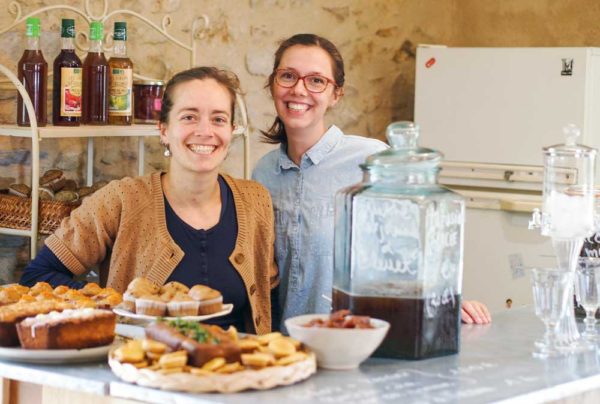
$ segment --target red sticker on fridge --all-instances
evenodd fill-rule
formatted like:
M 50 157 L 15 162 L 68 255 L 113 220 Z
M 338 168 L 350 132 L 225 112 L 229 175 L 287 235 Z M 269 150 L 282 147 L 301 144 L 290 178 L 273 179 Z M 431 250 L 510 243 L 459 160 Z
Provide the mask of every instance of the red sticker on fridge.
M 436 63 L 436 59 L 434 57 L 430 58 L 425 64 L 425 67 L 428 68 L 429 68 L 435 64 Z

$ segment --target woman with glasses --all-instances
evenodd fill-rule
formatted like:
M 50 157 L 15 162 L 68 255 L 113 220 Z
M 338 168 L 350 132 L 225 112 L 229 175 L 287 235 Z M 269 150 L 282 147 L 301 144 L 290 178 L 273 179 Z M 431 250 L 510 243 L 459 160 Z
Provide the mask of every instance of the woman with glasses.
M 229 315 L 207 321 L 225 327 L 233 324 L 240 331 L 263 334 L 271 330 L 271 292 L 278 284 L 278 273 L 274 258 L 274 238 L 273 209 L 268 191 L 257 182 L 237 179 L 219 172 L 233 136 L 236 94 L 239 90 L 239 81 L 233 73 L 211 67 L 197 67 L 177 74 L 167 83 L 163 98 L 159 127 L 161 144 L 165 147 L 164 155 L 169 158 L 169 170 L 135 178 L 126 178 L 112 182 L 85 200 L 47 241 L 43 249 L 24 271 L 21 283 L 30 286 L 41 280 L 54 286 L 63 285 L 80 288 L 85 284 L 73 279 L 74 275 L 82 275 L 96 265 L 100 265 L 100 281 L 122 293 L 135 277 L 145 277 L 159 286 L 174 280 L 190 287 L 200 283 L 222 292 L 223 303 L 233 303 L 233 310 Z
M 276 232 L 275 252 L 281 278 L 279 297 L 282 320 L 297 315 L 309 313 L 329 313 L 331 306 L 333 259 L 334 209 L 334 195 L 339 189 L 361 181 L 362 173 L 359 167 L 367 156 L 385 149 L 387 145 L 380 141 L 359 136 L 345 135 L 336 125 L 326 126 L 325 115 L 328 109 L 336 105 L 342 97 L 345 78 L 343 59 L 334 44 L 322 37 L 312 34 L 297 34 L 282 42 L 275 54 L 274 67 L 268 81 L 277 114 L 275 121 L 267 132 L 263 132 L 266 142 L 281 146 L 267 154 L 258 162 L 252 177 L 269 189 L 274 204 Z M 485 307 L 475 302 L 466 301 L 463 306 L 463 319 L 467 322 L 489 322 L 489 316 Z

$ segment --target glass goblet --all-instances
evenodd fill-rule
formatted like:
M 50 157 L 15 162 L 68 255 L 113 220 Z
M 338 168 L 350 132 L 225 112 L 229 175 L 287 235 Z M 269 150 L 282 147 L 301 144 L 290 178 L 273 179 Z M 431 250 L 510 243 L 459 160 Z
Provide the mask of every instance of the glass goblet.
M 557 336 L 556 332 L 558 323 L 565 314 L 568 306 L 569 291 L 572 293 L 573 275 L 572 271 L 566 271 L 554 268 L 532 268 L 532 280 L 533 296 L 535 313 L 545 325 L 545 332 L 542 344 L 536 344 L 536 349 L 533 353 L 534 357 L 544 358 L 556 356 L 563 354 L 557 345 Z
M 584 309 L 586 313 L 586 318 L 584 319 L 585 329 L 582 335 L 586 340 L 593 342 L 600 342 L 600 335 L 596 328 L 596 321 L 595 314 L 600 305 L 600 258 L 590 257 L 579 258 L 575 281 L 575 293 L 577 301 Z

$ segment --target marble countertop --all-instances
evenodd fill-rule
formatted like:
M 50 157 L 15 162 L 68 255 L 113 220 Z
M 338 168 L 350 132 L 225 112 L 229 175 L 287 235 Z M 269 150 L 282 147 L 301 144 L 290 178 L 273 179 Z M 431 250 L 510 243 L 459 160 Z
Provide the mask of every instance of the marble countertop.
M 595 350 L 558 358 L 542 360 L 532 358 L 533 341 L 543 335 L 543 324 L 534 316 L 531 306 L 511 309 L 496 315 L 492 324 L 485 326 L 462 325 L 461 334 L 461 352 L 457 355 L 418 361 L 389 360 L 373 358 L 362 364 L 359 369 L 348 371 L 334 371 L 320 370 L 309 379 L 291 386 L 264 391 L 252 391 L 233 394 L 188 394 L 145 388 L 120 381 L 105 364 L 37 365 L 0 361 L 0 376 L 16 380 L 153 403 L 230 403 L 249 400 L 263 404 L 274 403 L 335 403 L 358 402 L 365 404 L 379 402 L 402 403 L 473 403 L 490 402 L 533 403 L 560 399 L 600 388 L 600 357 Z

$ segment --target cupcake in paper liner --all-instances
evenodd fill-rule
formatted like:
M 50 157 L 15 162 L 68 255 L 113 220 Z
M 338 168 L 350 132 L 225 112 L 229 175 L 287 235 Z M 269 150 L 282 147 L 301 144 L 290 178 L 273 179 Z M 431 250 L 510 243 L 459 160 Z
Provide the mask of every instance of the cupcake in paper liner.
M 163 301 L 156 295 L 146 295 L 135 300 L 135 309 L 137 314 L 142 314 L 152 316 L 164 316 L 166 312 L 167 308 L 167 304 Z
M 177 293 L 167 304 L 167 308 L 168 316 L 174 317 L 193 316 L 197 315 L 200 306 L 200 302 L 195 300 L 188 295 L 184 293 Z
M 218 291 L 207 286 L 203 285 L 196 285 L 191 288 L 188 294 L 193 299 L 200 303 L 198 310 L 198 315 L 205 315 L 212 314 L 218 312 L 222 310 L 223 300 L 222 294 Z

